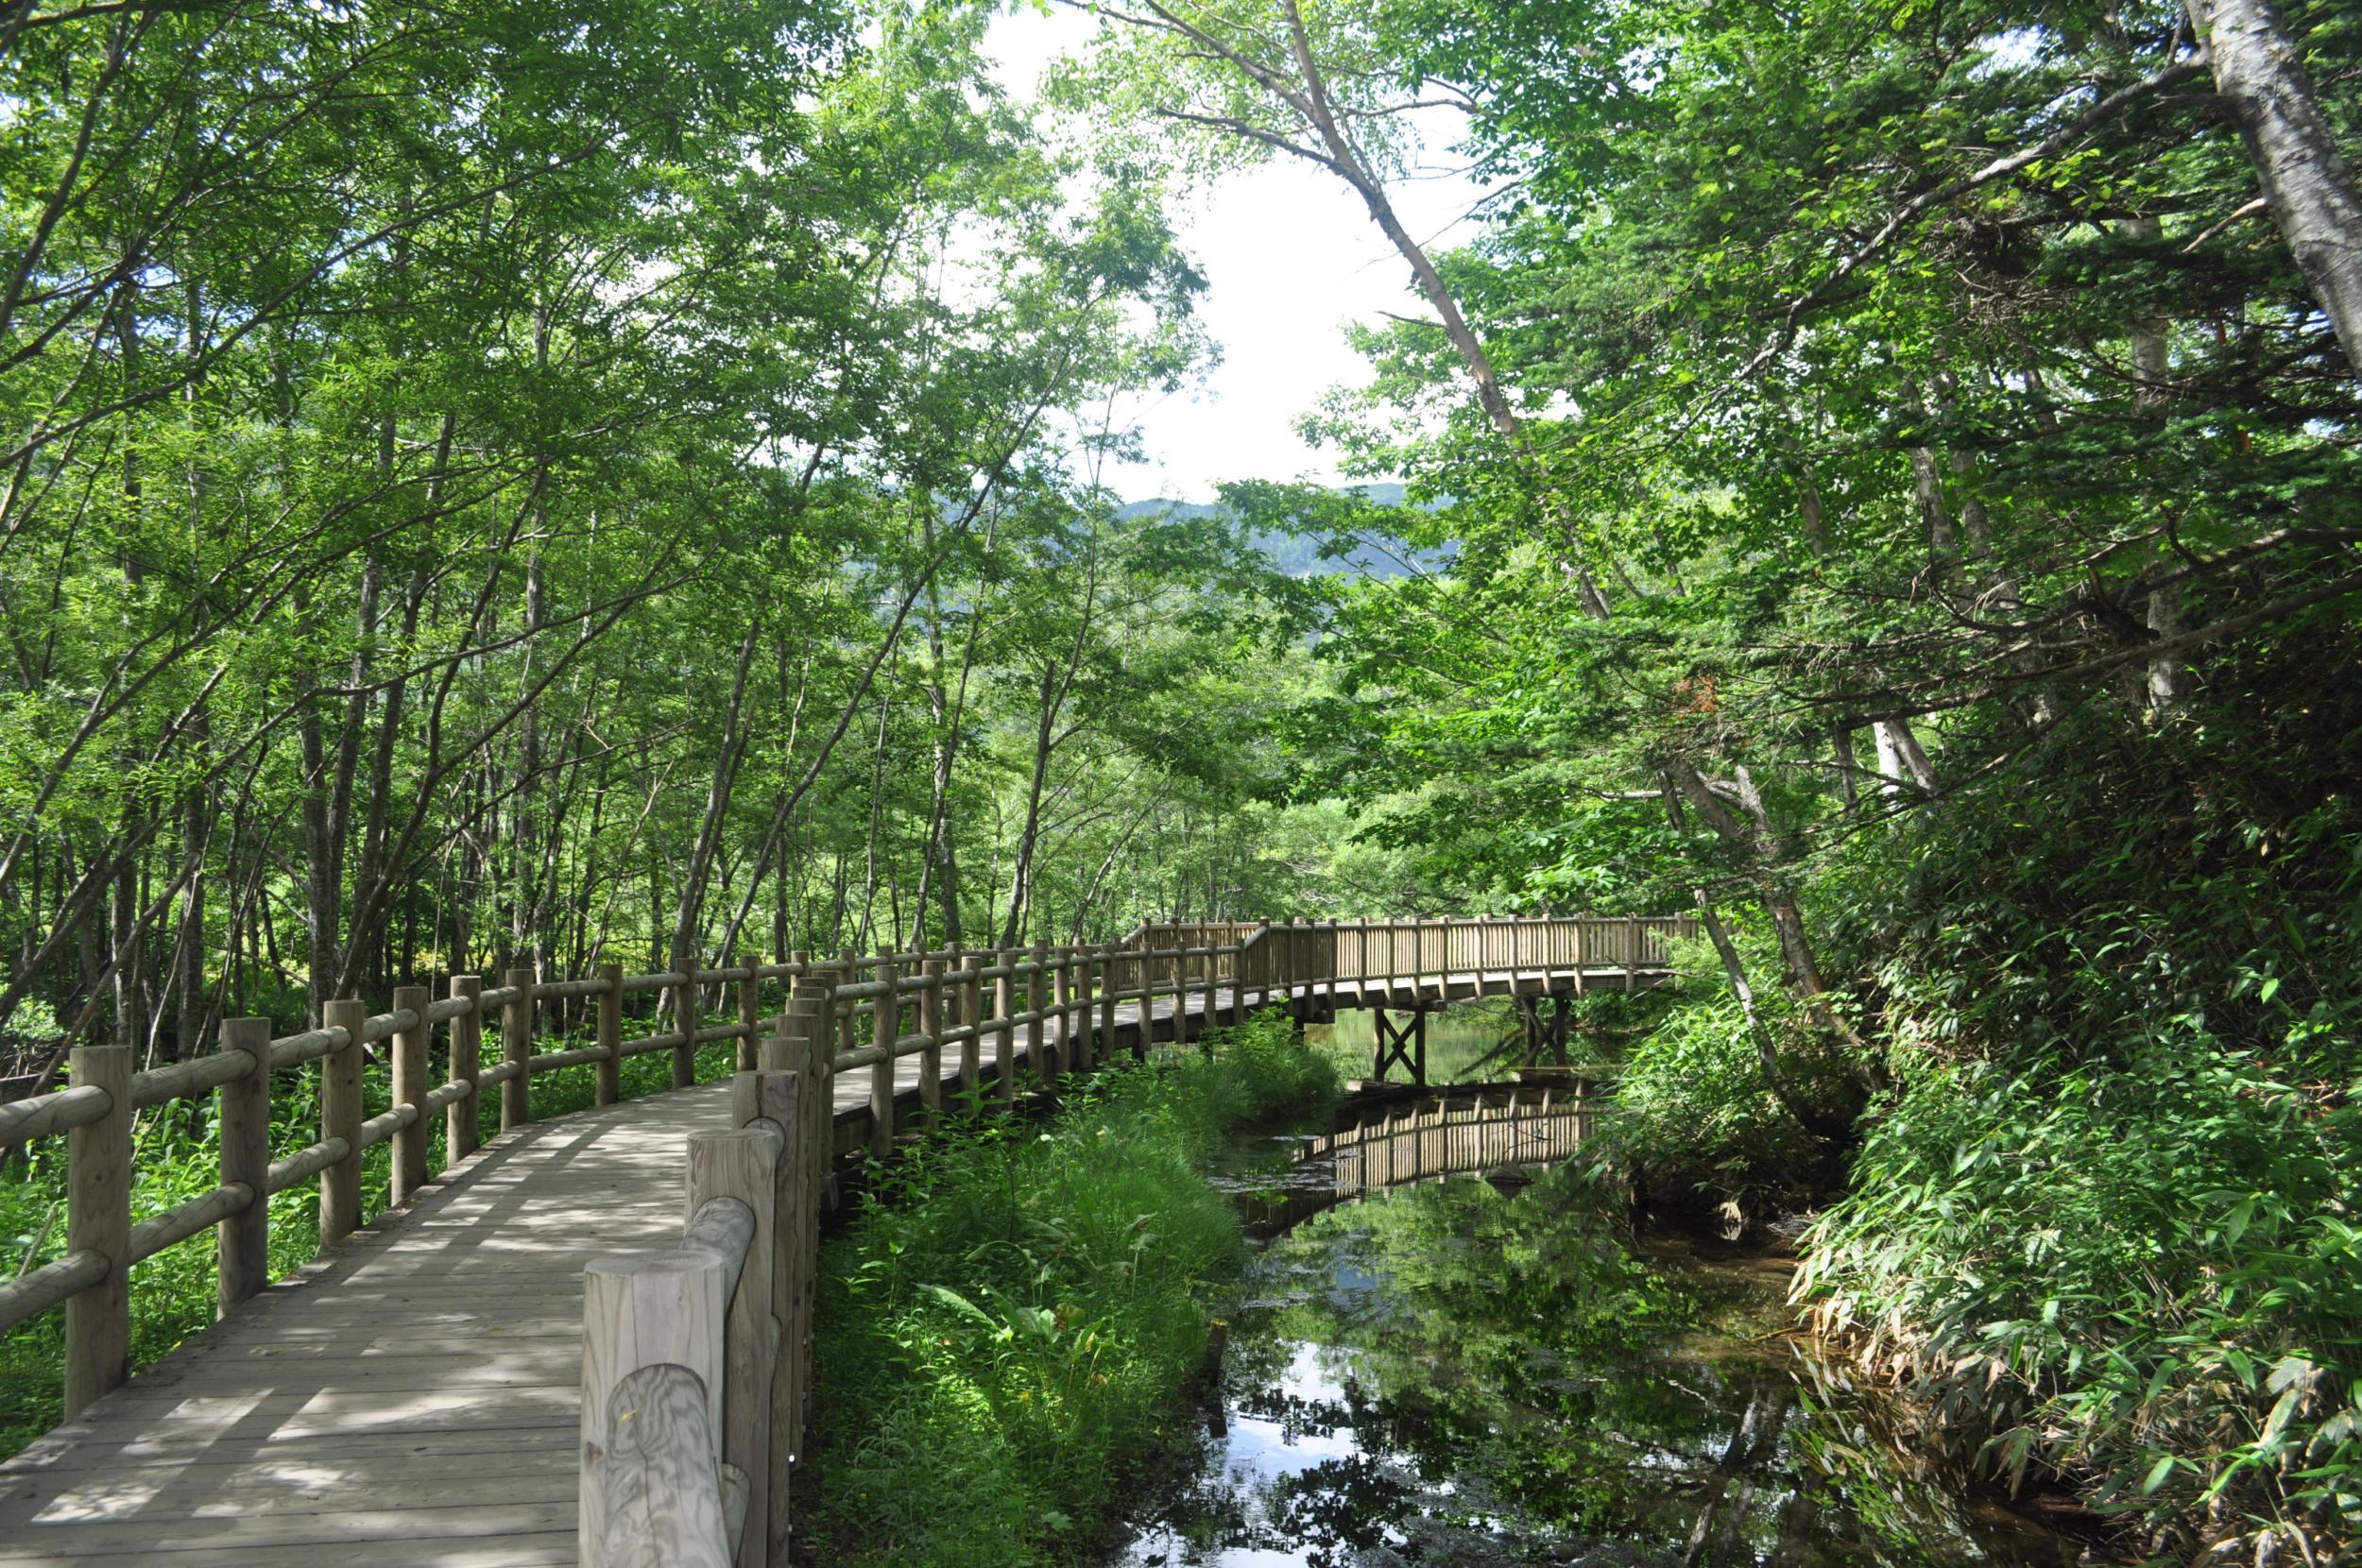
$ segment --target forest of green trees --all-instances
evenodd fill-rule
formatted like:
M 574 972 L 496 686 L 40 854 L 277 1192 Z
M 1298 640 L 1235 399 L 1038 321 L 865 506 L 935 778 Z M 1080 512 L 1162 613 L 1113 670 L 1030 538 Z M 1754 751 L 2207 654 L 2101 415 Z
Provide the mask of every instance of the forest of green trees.
M 1568 912 L 1700 914 L 1699 979 L 1662 1014 L 1598 1020 L 1627 1069 L 1610 1139 L 1619 1169 L 1665 1204 L 1809 1211 L 1800 1304 L 1874 1375 L 1912 1380 L 1959 1450 L 2000 1475 L 2064 1474 L 2158 1554 L 2312 1564 L 2362 1535 L 2362 12 L 2326 0 L 2010 4 L 1609 0 L 1113 0 L 1039 105 L 993 85 L 984 7 L 815 1 L 10 0 L 0 8 L 0 923 L 9 1094 L 48 1083 L 71 1041 L 119 1038 L 153 1061 L 201 1051 L 226 1015 L 315 1016 L 322 1001 L 454 970 L 1118 935 L 1141 918 Z M 1129 506 L 1109 481 L 1140 394 L 1188 385 L 1213 352 L 1172 204 L 1261 160 L 1299 162 L 1350 191 L 1424 305 L 1355 331 L 1375 376 L 1306 412 L 1304 431 L 1370 488 L 1240 481 L 1217 509 Z M 1390 196 L 1439 113 L 1490 193 L 1467 242 L 1430 251 Z

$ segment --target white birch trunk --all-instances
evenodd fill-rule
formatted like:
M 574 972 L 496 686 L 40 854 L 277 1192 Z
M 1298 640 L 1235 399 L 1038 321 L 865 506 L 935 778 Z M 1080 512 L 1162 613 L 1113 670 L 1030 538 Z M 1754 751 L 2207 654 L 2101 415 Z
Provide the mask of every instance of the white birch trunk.
M 2296 45 L 2268 0 L 2186 0 L 2192 26 L 2205 41 L 2217 90 L 2239 127 L 2273 216 L 2299 266 L 2331 321 L 2351 367 L 2362 372 L 2362 204 L 2350 168 L 2320 112 Z

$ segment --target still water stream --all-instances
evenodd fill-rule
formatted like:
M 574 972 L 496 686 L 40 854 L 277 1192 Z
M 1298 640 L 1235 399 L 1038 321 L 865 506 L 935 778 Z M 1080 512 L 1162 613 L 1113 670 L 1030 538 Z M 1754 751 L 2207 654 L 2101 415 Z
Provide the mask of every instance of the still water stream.
M 1320 1212 L 1262 1243 L 1228 1317 L 1228 1351 L 1197 1469 L 1160 1501 L 1115 1562 L 1125 1568 L 1523 1568 L 1527 1565 L 1667 1568 L 1749 1563 L 1808 1565 L 2072 1564 L 2083 1547 L 1990 1499 L 1960 1490 L 1913 1451 L 1899 1409 L 1815 1365 L 1785 1332 L 1786 1263 L 1672 1242 L 1636 1244 L 1605 1220 L 1573 1171 L 1429 1182 Z M 1328 1178 L 1316 1165 L 1290 1165 L 1292 1140 L 1264 1138 L 1235 1149 L 1223 1176 L 1253 1217 Z

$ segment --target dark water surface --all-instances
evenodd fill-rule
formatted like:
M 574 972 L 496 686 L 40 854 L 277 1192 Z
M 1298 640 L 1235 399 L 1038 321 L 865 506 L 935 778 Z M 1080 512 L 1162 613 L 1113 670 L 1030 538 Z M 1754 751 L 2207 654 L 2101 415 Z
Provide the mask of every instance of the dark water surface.
M 1793 1564 L 2065 1564 L 2081 1547 L 1991 1502 L 1965 1499 L 1912 1454 L 1899 1409 L 1817 1369 L 1785 1333 L 1786 1264 L 1669 1244 L 1635 1248 L 1603 1221 L 1572 1172 L 1523 1185 L 1466 1178 L 1410 1186 L 1313 1215 L 1262 1248 L 1232 1313 L 1219 1411 L 1209 1398 L 1203 1462 L 1114 1560 L 1127 1568 L 1341 1568 Z M 1241 1168 L 1226 1176 L 1254 1212 L 1279 1213 L 1277 1187 L 1317 1185 L 1325 1175 L 1309 1166 L 1280 1176 Z M 1283 1164 L 1268 1142 L 1245 1166 Z

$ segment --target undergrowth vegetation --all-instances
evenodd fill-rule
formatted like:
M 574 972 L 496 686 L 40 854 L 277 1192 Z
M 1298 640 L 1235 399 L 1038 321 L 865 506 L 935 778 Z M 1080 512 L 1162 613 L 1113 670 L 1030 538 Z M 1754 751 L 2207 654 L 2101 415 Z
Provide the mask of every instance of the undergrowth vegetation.
M 1272 1013 L 1207 1035 L 1204 1053 L 1168 1052 L 1079 1086 L 1048 1124 L 988 1118 L 958 1122 L 874 1174 L 870 1195 L 845 1233 L 822 1250 L 813 1457 L 819 1478 L 811 1525 L 832 1562 L 986 1568 L 1089 1561 L 1119 1516 L 1122 1486 L 1196 1425 L 1186 1391 L 1207 1359 L 1210 1285 L 1229 1275 L 1243 1254 L 1234 1209 L 1195 1169 L 1231 1129 L 1318 1109 L 1337 1092 L 1335 1070 L 1282 1016 Z
M 2362 1537 L 2362 702 L 2328 673 L 2307 668 L 2301 640 L 2217 669 L 2203 714 L 2157 723 L 2098 706 L 2062 724 L 2049 741 L 2044 786 L 1940 816 L 1916 814 L 1860 843 L 1823 874 L 1837 952 L 1855 973 L 1882 1089 L 1843 1148 L 1810 1136 L 1770 1096 L 1737 1003 L 1724 987 L 1693 987 L 1631 1058 L 1605 1147 L 1710 1196 L 1804 1206 L 1838 1195 L 1809 1231 L 1798 1294 L 1816 1321 L 1879 1373 L 1919 1383 L 1949 1444 L 2011 1482 L 2047 1469 L 2082 1481 L 2143 1551 L 2303 1557 Z M 1828 1098 L 1846 1093 L 1838 1056 L 1820 1073 L 1795 1038 L 1782 1036 L 1781 1065 Z

